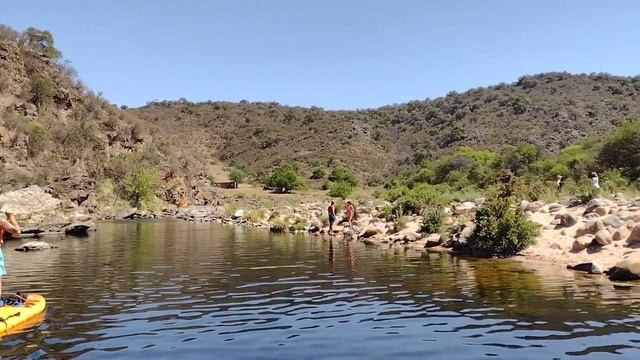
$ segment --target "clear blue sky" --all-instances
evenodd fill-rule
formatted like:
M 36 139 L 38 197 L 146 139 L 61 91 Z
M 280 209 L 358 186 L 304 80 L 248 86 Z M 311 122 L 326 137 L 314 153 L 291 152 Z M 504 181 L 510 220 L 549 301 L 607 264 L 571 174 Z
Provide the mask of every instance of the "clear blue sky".
M 457 1 L 381 0 L 218 0 L 103 0 L 0 0 L 0 22 L 20 30 L 33 26 L 51 31 L 66 59 L 71 60 L 85 84 L 118 105 L 140 106 L 153 99 L 223 100 L 276 101 L 286 105 L 320 106 L 330 110 L 375 107 L 412 100 L 439 97 L 452 90 L 462 91 L 475 87 L 515 81 L 521 75 L 551 71 L 598 72 L 635 76 L 640 73 L 640 1 L 598 0 L 463 0 Z

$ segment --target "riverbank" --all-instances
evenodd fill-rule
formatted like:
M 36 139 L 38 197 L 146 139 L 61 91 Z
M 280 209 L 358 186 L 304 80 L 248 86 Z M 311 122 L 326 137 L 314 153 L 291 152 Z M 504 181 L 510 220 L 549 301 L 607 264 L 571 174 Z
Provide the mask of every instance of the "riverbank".
M 582 263 L 592 263 L 602 270 L 610 269 L 628 255 L 640 252 L 640 198 L 627 198 L 620 194 L 611 199 L 593 199 L 584 205 L 570 199 L 550 204 L 523 201 L 518 205 L 531 221 L 539 225 L 539 234 L 534 245 L 527 248 L 516 259 L 520 261 L 535 261 L 564 266 Z M 446 230 L 441 233 L 421 233 L 422 216 L 404 216 L 400 219 L 388 213 L 389 203 L 369 201 L 357 205 L 357 216 L 351 228 L 340 222 L 334 228 L 333 237 L 393 249 L 411 248 L 416 250 L 453 252 L 466 242 L 473 231 L 475 211 L 482 205 L 483 199 L 478 199 L 472 202 L 455 203 L 445 209 L 444 223 Z M 176 208 L 166 209 L 161 213 L 153 213 L 132 209 L 106 219 L 174 218 L 188 221 L 213 222 L 269 229 L 274 232 L 289 232 L 308 233 L 313 236 L 328 235 L 328 225 L 323 204 L 316 202 L 302 202 L 296 205 L 290 205 L 279 208 L 245 208 L 233 207 L 233 213 L 226 206 L 193 206 L 181 209 Z M 344 210 L 338 211 L 338 219 L 344 218 Z

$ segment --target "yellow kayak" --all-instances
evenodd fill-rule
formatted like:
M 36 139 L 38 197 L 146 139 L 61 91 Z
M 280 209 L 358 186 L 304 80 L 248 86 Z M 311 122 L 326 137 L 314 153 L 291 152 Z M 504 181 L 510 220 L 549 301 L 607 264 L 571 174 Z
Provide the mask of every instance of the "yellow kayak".
M 25 323 L 43 313 L 46 307 L 46 302 L 43 296 L 36 294 L 31 294 L 27 296 L 25 305 L 19 306 L 4 306 L 0 307 L 0 335 L 4 334 L 8 331 Z

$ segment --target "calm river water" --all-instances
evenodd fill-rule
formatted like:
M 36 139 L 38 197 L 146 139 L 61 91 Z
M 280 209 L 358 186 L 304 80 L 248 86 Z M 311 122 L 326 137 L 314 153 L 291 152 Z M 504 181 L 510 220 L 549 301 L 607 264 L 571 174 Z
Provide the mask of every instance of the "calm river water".
M 549 269 L 528 267 L 509 260 L 469 260 L 438 254 L 400 253 L 338 240 L 284 235 L 270 235 L 267 231 L 228 226 L 179 222 L 100 223 L 98 232 L 87 238 L 51 239 L 59 248 L 43 252 L 21 253 L 12 250 L 21 243 L 13 240 L 3 245 L 9 275 L 4 278 L 4 294 L 18 290 L 43 293 L 49 301 L 45 319 L 25 332 L 0 338 L 0 355 L 5 358 L 57 358 L 278 359 L 418 359 L 473 359 L 498 357 L 508 359 L 542 359 L 586 357 L 596 359 L 619 358 L 640 359 L 640 288 L 616 289 L 603 278 Z

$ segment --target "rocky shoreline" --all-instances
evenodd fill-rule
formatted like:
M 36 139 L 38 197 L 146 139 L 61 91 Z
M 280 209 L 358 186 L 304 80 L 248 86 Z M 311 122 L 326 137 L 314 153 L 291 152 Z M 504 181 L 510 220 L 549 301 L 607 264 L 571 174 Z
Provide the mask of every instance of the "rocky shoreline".
M 444 210 L 444 223 L 448 229 L 445 233 L 421 233 L 422 216 L 403 216 L 402 223 L 387 211 L 389 203 L 368 201 L 357 206 L 356 217 L 351 228 L 340 222 L 334 227 L 334 234 L 328 234 L 325 205 L 317 202 L 300 203 L 296 206 L 284 206 L 277 209 L 255 208 L 238 208 L 231 210 L 222 206 L 211 206 L 207 205 L 165 208 L 160 212 L 151 212 L 133 208 L 115 213 L 108 209 L 88 211 L 83 208 L 62 206 L 45 214 L 32 214 L 27 218 L 20 219 L 24 232 L 23 236 L 39 237 L 62 234 L 84 236 L 94 229 L 96 221 L 110 220 L 173 219 L 196 222 L 211 222 L 268 229 L 273 232 L 286 232 L 307 233 L 312 236 L 329 235 L 336 238 L 364 243 L 398 251 L 405 249 L 459 253 L 463 253 L 468 239 L 473 234 L 475 213 L 485 199 L 478 199 L 471 202 L 454 203 Z M 583 205 L 574 199 L 548 204 L 539 201 L 531 202 L 521 201 L 519 207 L 529 219 L 541 227 L 536 243 L 523 251 L 515 260 L 543 262 L 591 273 L 601 273 L 607 269 L 623 266 L 640 280 L 640 198 L 626 198 L 620 193 L 610 199 L 596 198 Z M 338 219 L 345 217 L 342 210 L 338 215 Z

